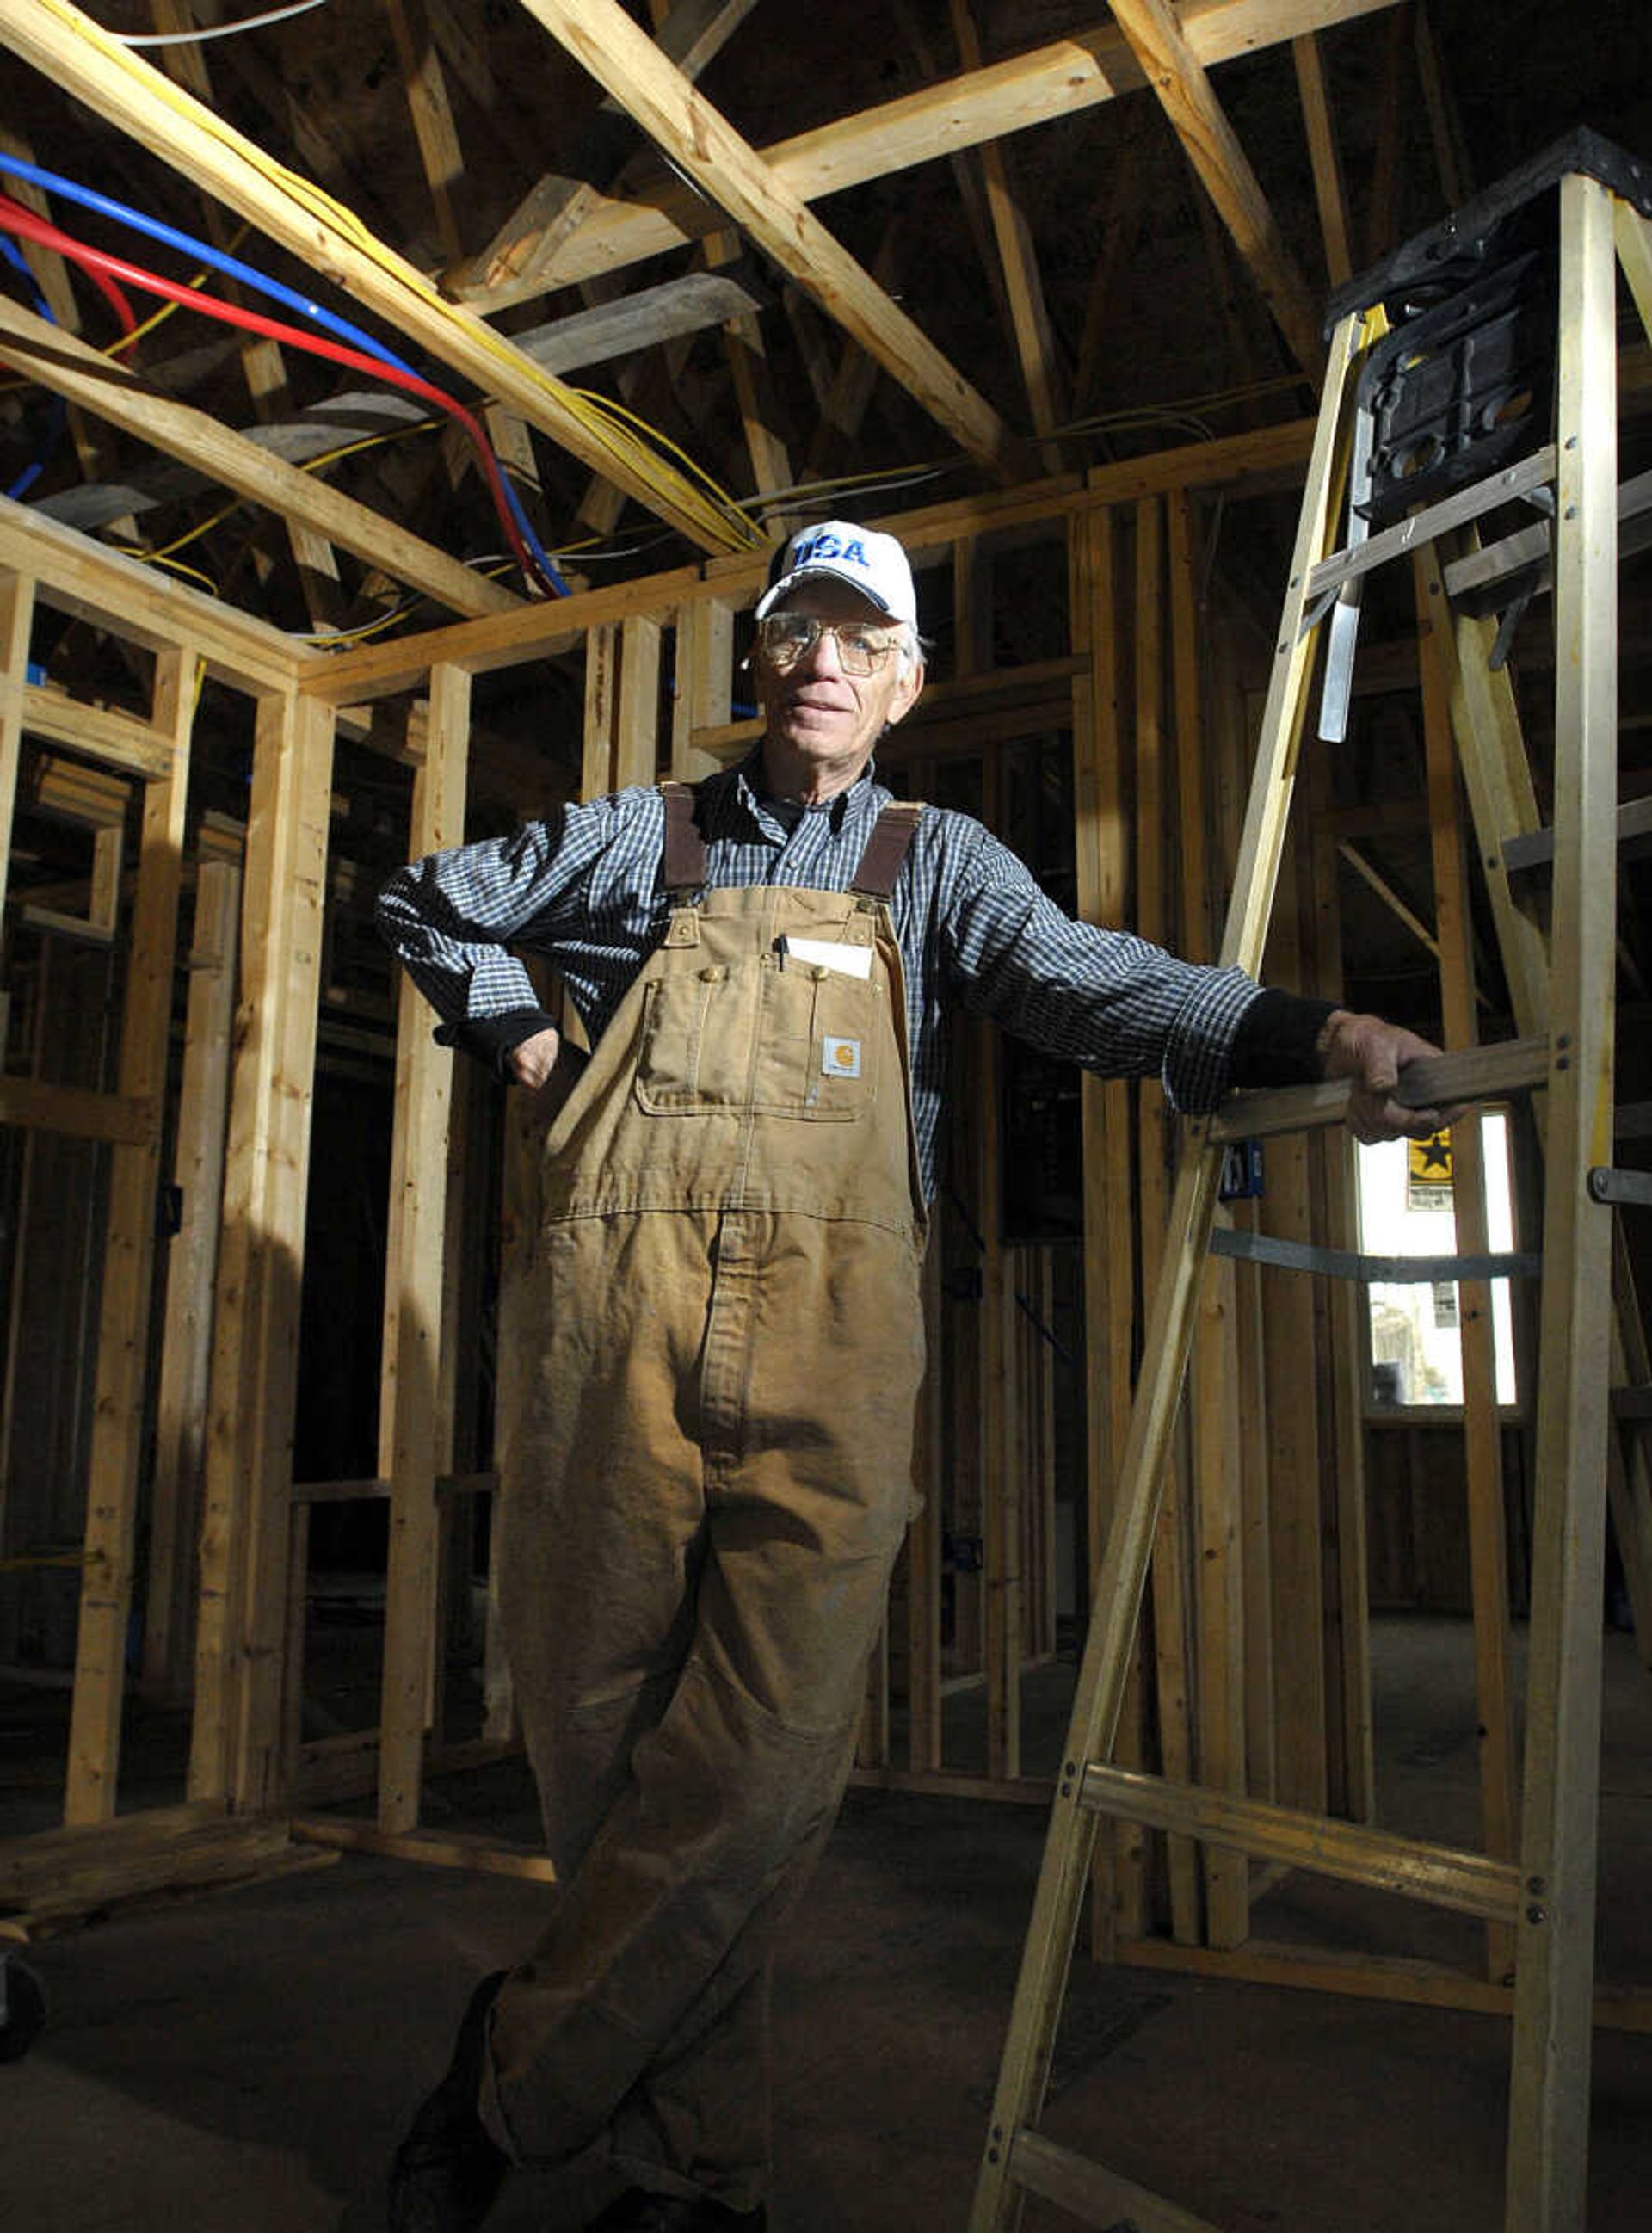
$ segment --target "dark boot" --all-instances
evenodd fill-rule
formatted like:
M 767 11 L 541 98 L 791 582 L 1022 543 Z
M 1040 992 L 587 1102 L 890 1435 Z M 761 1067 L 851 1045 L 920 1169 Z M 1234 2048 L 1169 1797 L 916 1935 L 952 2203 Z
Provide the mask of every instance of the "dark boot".
M 650 2193 L 634 2187 L 618 2197 L 588 2229 L 588 2233 L 766 2233 L 766 2210 L 760 2204 L 751 2211 L 738 2211 L 708 2196 L 688 2198 Z
M 388 2233 L 471 2233 L 483 2223 L 510 2169 L 509 2159 L 494 2144 L 481 2122 L 478 2105 L 484 2067 L 488 2014 L 506 1974 L 502 1971 L 485 1977 L 474 1990 L 460 2024 L 450 2067 L 439 2084 L 421 2106 L 392 2161 L 389 2178 Z

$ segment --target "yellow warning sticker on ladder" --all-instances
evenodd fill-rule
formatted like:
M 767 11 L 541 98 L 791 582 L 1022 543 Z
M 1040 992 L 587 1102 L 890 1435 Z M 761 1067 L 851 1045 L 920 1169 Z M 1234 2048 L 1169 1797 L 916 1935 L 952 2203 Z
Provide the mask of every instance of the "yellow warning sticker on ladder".
M 1449 1210 L 1453 1205 L 1453 1156 L 1449 1130 L 1441 1130 L 1425 1140 L 1407 1141 L 1407 1208 L 1410 1210 Z

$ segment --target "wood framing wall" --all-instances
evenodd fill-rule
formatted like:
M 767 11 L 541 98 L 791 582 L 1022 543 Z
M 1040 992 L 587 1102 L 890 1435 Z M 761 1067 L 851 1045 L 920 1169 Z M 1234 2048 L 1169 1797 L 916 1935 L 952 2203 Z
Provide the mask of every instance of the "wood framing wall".
M 488 1618 L 479 1733 L 451 1737 L 443 1717 L 443 1650 L 497 1482 L 456 1433 L 455 1362 L 467 1246 L 460 1123 L 489 1121 L 409 986 L 400 993 L 376 1472 L 295 1484 L 292 1442 L 335 721 L 342 710 L 413 768 L 409 856 L 463 836 L 473 677 L 553 654 L 583 665 L 582 791 L 705 772 L 747 748 L 757 725 L 733 716 L 736 645 L 761 563 L 731 558 L 325 658 L 4 507 L 0 522 L 7 669 L 0 706 L 0 814 L 8 813 L 23 735 L 57 739 L 74 764 L 112 765 L 146 784 L 116 1093 L 3 1080 L 0 1114 L 10 1124 L 110 1143 L 111 1180 L 66 1819 L 107 1821 L 117 1804 L 123 1670 L 139 1520 L 150 1547 L 142 1677 L 154 1696 L 191 1695 L 190 1801 L 239 1818 L 300 1812 L 309 1838 L 540 1874 L 543 1861 L 421 1826 L 420 1785 L 434 1769 L 498 1757 L 513 1743 L 509 1675 Z M 920 1501 L 868 1689 L 859 1772 L 888 1784 L 1039 1800 L 1025 1743 L 1100 1562 L 1177 1148 L 1158 1084 L 1082 1082 L 1083 1231 L 1030 1240 L 1005 1225 L 999 1048 L 963 1032 L 951 1193 L 940 1204 L 927 1293 L 933 1357 L 914 1468 Z M 888 766 L 903 794 L 967 804 L 1012 833 L 1018 798 L 1058 765 L 1071 813 L 1070 877 L 1076 912 L 1209 959 L 1236 855 L 1257 700 L 1236 635 L 1198 609 L 1208 498 L 1291 485 L 1312 435 L 1303 422 L 902 518 L 927 614 L 949 597 L 954 659 L 933 681 Z M 1190 1400 L 1153 1562 L 1152 1611 L 1117 1750 L 1120 1761 L 1363 1820 L 1372 1812 L 1360 1340 L 1354 1315 L 1285 1273 L 1214 1260 L 1205 1279 Z M 384 1503 L 390 1527 L 377 1726 L 317 1737 L 303 1727 L 308 1527 L 318 1503 Z M 1124 1824 L 1108 1844 L 1096 1910 L 1102 1941 L 1232 1950 L 1247 1939 L 1253 1885 L 1230 1852 Z M 68 706 L 23 679 L 33 601 L 65 604 L 155 657 L 153 710 L 143 723 Z M 180 845 L 191 715 L 200 672 L 251 701 L 253 765 L 245 832 L 211 830 L 186 860 Z M 1231 1221 L 1290 1238 L 1346 1242 L 1350 1205 L 1344 1149 L 1326 1141 L 1272 1154 L 1264 1201 L 1234 1203 Z M 1288 866 L 1268 973 L 1308 988 L 1337 984 L 1334 856 L 1309 842 Z M 189 961 L 174 1150 L 189 1218 L 152 1305 L 150 1267 L 174 974 Z M 513 1320 L 512 1250 L 534 1218 L 532 1113 L 512 1101 L 505 1116 L 499 1403 L 528 1331 Z M 995 666 L 992 648 L 1031 569 L 1054 588 L 1032 655 Z M 159 1459 L 140 1514 L 145 1361 L 157 1364 Z M 372 1790 L 373 1825 L 318 1811 Z M 179 951 L 178 892 L 193 890 L 192 948 Z

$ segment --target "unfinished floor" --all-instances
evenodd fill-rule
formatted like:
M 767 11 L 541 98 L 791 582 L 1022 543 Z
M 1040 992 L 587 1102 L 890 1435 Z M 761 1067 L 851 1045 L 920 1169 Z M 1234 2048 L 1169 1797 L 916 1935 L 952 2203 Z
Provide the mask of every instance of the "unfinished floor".
M 38 1944 L 27 1957 L 50 1995 L 49 2028 L 27 2058 L 0 2068 L 0 2223 L 36 2233 L 366 2233 L 383 2223 L 383 2162 L 419 2093 L 437 2072 L 471 1980 L 525 1947 L 547 1896 L 539 1886 L 353 1857 L 309 1874 L 149 1910 Z M 1506 2034 L 1499 2019 L 1082 1963 L 1069 1999 L 1047 2130 L 1233 2233 L 1497 2233 Z M 777 2233 L 958 2233 L 964 2223 L 1040 1849 L 1042 1818 L 1022 1807 L 853 1792 L 778 1981 Z M 1472 1838 L 1473 1748 L 1467 1624 L 1409 1617 L 1376 1628 L 1383 1817 L 1392 1827 Z M 1652 1983 L 1652 1685 L 1627 1635 L 1608 1634 L 1600 1975 L 1617 1983 Z M 1590 2233 L 1630 2233 L 1652 2223 L 1652 2035 L 1602 2029 L 1596 2037 Z M 1299 1878 L 1262 1903 L 1257 1927 L 1269 1937 L 1468 1959 L 1470 1925 Z M 517 2179 L 491 2223 L 500 2233 L 570 2233 L 608 2192 L 602 2183 Z M 523 1838 L 533 1822 L 526 1779 L 496 1768 L 485 1781 L 444 1785 L 428 1814 Z M 1072 2221 L 1031 2208 L 1029 2231 Z M 16 1789 L 27 1765 L 9 1760 L 4 1781 Z

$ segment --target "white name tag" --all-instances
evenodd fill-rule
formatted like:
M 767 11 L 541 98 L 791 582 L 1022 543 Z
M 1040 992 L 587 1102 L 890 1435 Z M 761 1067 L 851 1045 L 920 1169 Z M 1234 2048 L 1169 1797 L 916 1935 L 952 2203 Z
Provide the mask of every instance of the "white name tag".
M 862 979 L 870 978 L 873 954 L 871 947 L 785 934 L 779 941 L 780 951 L 785 961 L 803 966 L 821 967 Z
M 862 1043 L 855 1038 L 829 1036 L 823 1041 L 822 1075 L 848 1078 L 858 1078 L 862 1073 Z

